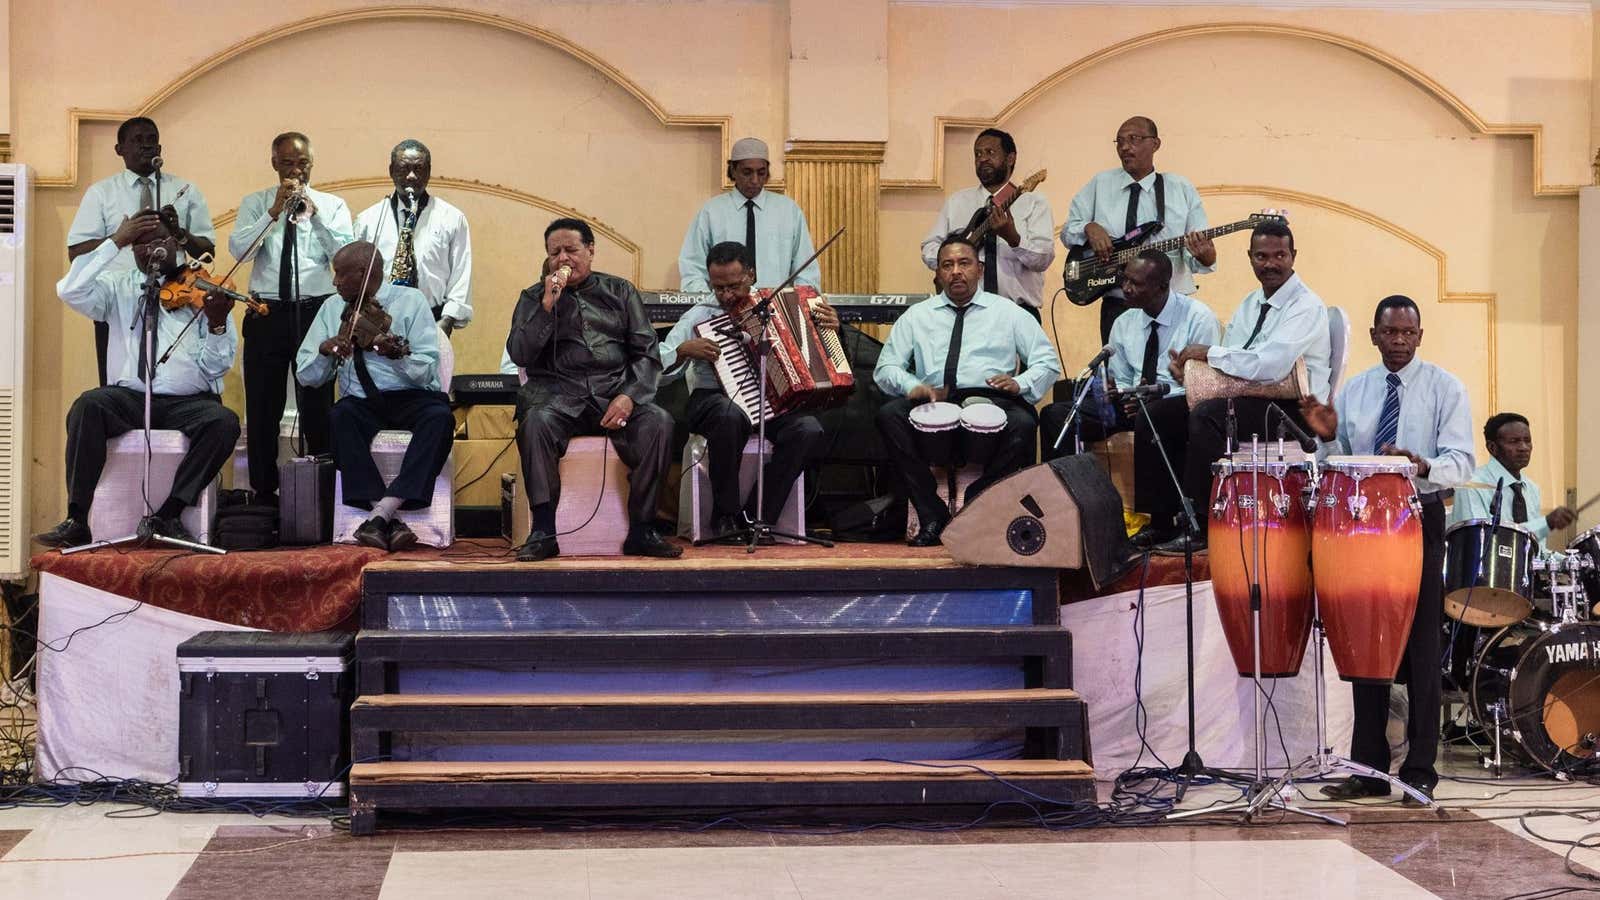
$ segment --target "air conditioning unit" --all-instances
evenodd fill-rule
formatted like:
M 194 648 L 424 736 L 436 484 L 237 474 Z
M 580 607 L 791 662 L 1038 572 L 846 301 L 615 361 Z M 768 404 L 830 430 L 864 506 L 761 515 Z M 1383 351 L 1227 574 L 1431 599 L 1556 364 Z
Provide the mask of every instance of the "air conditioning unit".
M 19 164 L 0 164 L 0 578 L 15 578 L 25 573 L 27 563 L 29 514 L 27 491 L 29 459 L 25 437 L 27 429 L 27 341 L 28 262 L 27 233 L 32 180 L 26 166 Z

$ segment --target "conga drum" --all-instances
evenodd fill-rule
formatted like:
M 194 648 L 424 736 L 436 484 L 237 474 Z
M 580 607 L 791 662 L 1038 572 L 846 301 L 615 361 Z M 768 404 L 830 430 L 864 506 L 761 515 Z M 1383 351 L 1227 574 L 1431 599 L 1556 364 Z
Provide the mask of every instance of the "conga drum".
M 1326 461 L 1313 517 L 1312 554 L 1316 589 L 1329 646 L 1341 679 L 1357 682 L 1384 683 L 1393 681 L 1402 659 L 1416 611 L 1423 556 L 1421 505 L 1410 479 L 1416 467 L 1405 458 L 1390 456 L 1333 456 Z M 1416 677 L 1439 677 L 1434 671 Z
M 1254 656 L 1250 593 L 1251 576 L 1254 571 L 1256 513 L 1259 509 L 1262 604 L 1261 613 L 1261 672 L 1263 677 L 1292 677 L 1298 674 L 1312 625 L 1312 574 L 1310 568 L 1310 532 L 1305 499 L 1309 479 L 1307 463 L 1301 461 L 1262 461 L 1259 473 L 1251 471 L 1250 461 L 1237 456 L 1212 463 L 1213 481 L 1208 526 L 1208 545 L 1214 594 L 1223 630 L 1240 677 L 1254 677 Z
M 956 464 L 959 452 L 958 431 L 961 420 L 962 408 L 954 403 L 940 401 L 924 403 L 911 409 L 909 417 L 916 434 L 917 445 L 924 461 L 931 466 L 950 466 Z

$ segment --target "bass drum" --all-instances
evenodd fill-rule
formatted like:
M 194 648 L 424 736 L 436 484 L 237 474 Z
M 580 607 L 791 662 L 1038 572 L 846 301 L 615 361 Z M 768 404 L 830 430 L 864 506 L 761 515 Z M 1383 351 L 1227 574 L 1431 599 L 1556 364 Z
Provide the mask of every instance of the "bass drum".
M 1540 626 L 1530 621 L 1500 629 L 1485 643 L 1474 661 L 1470 689 L 1473 716 L 1490 733 L 1498 723 L 1507 745 L 1518 750 L 1530 763 L 1557 774 L 1590 764 L 1600 741 L 1600 623 L 1582 622 Z

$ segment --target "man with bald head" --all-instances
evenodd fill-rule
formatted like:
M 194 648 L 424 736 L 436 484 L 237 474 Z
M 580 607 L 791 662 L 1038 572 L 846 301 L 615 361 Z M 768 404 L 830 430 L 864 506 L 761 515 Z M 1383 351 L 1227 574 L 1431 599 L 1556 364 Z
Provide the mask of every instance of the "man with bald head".
M 298 350 L 295 374 L 302 385 L 319 388 L 337 378 L 340 396 L 330 415 L 334 461 L 342 476 L 344 504 L 374 513 L 355 532 L 355 540 L 363 545 L 396 552 L 416 546 L 417 537 L 396 513 L 430 506 L 434 483 L 448 458 L 453 442 L 454 420 L 439 378 L 439 332 L 424 294 L 415 288 L 388 283 L 384 257 L 371 242 L 358 241 L 341 248 L 333 257 L 333 286 L 338 295 L 325 299 Z M 397 476 L 386 486 L 369 449 L 372 439 L 383 429 L 408 430 L 412 435 Z M 392 320 L 388 331 L 362 347 L 341 319 L 351 303 L 368 310 L 379 306 Z
M 1134 116 L 1120 125 L 1114 141 L 1120 167 L 1097 173 L 1072 199 L 1067 219 L 1060 232 L 1060 240 L 1069 250 L 1087 244 L 1102 258 L 1110 256 L 1112 241 L 1143 224 L 1159 220 L 1162 226 L 1152 239 L 1164 241 L 1208 228 L 1205 210 L 1191 181 L 1181 175 L 1157 172 L 1153 157 L 1162 144 L 1156 124 L 1145 116 Z M 1183 249 L 1169 254 L 1173 264 L 1172 291 L 1189 296 L 1197 291 L 1192 273 L 1212 272 L 1217 252 L 1210 239 L 1196 235 L 1185 240 Z M 1101 342 L 1109 342 L 1112 325 L 1127 308 L 1119 287 L 1101 297 Z

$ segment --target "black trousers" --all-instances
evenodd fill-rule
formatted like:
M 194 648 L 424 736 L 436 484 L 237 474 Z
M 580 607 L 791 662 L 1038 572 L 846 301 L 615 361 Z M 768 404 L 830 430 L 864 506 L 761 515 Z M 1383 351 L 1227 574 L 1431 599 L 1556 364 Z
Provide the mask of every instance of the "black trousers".
M 77 397 L 67 415 L 66 462 L 69 515 L 83 521 L 89 512 L 97 484 L 106 463 L 108 440 L 143 427 L 143 392 L 112 386 L 93 389 Z M 154 395 L 151 406 L 153 428 L 180 431 L 190 440 L 190 448 L 178 466 L 169 496 L 190 507 L 230 457 L 241 430 L 237 415 L 223 405 L 216 394 Z M 159 507 L 165 498 L 149 497 L 152 506 Z
M 109 325 L 106 321 L 93 321 L 97 364 L 100 385 L 104 386 L 108 383 L 107 370 L 107 357 L 109 342 Z
M 1181 497 L 1162 459 L 1161 446 L 1165 447 L 1174 471 L 1182 479 L 1187 461 L 1189 412 L 1186 398 L 1168 396 L 1145 402 L 1154 430 L 1141 412 L 1131 419 L 1119 410 L 1115 421 L 1107 425 L 1094 415 L 1086 416 L 1080 410 L 1081 434 L 1085 441 L 1102 440 L 1116 433 L 1130 430 L 1134 431 L 1134 488 L 1133 509 L 1151 516 L 1152 527 L 1165 530 L 1177 524 L 1182 512 Z M 1046 406 L 1040 413 L 1040 425 L 1044 446 L 1043 456 L 1047 460 L 1072 454 L 1074 445 L 1070 432 L 1057 450 L 1053 446 L 1071 410 L 1071 402 L 1057 402 Z M 1195 506 L 1196 516 L 1200 515 L 1205 506 Z M 1155 435 L 1160 437 L 1161 445 L 1156 444 Z
M 876 418 L 878 428 L 888 447 L 890 459 L 899 470 L 907 497 L 923 523 L 942 522 L 949 518 L 948 509 L 938 499 L 937 485 L 926 460 L 921 454 L 916 431 L 910 421 L 910 411 L 916 404 L 903 396 L 881 406 Z M 987 487 L 1000 479 L 1033 463 L 1038 425 L 1032 407 L 1019 402 L 1000 404 L 1006 412 L 1007 420 L 999 447 L 984 464 L 983 474 L 969 486 L 962 502 L 970 502 Z
M 687 416 L 691 432 L 702 435 L 707 443 L 714 516 L 734 515 L 743 510 L 754 514 L 755 494 L 753 486 L 747 503 L 740 490 L 740 471 L 743 449 L 756 428 L 738 406 L 721 390 L 702 389 L 693 391 L 688 401 Z M 824 449 L 824 431 L 816 416 L 791 414 L 776 417 L 767 423 L 766 433 L 773 450 L 765 466 L 765 508 L 760 511 L 763 522 L 774 524 L 781 513 L 798 475 L 821 455 Z
M 243 341 L 243 381 L 245 392 L 246 443 L 251 487 L 258 494 L 274 494 L 278 488 L 278 453 L 280 422 L 286 405 L 288 385 L 297 351 L 325 297 L 304 298 L 299 304 L 273 303 L 268 316 L 246 313 L 241 330 Z M 333 404 L 333 380 L 317 388 L 301 387 L 298 392 L 298 426 L 310 454 L 326 453 L 331 448 L 329 412 Z
M 669 467 L 674 421 L 669 413 L 652 403 L 636 405 L 623 428 L 608 432 L 599 426 L 603 411 L 588 405 L 577 417 L 548 406 L 529 408 L 518 430 L 518 446 L 530 508 L 536 508 L 544 503 L 559 504 L 560 495 L 559 459 L 564 455 L 571 437 L 582 435 L 607 435 L 618 456 L 630 468 L 628 506 L 630 523 L 636 526 L 653 523 L 656 518 L 658 491 Z
M 1444 536 L 1444 510 L 1442 501 L 1429 498 L 1423 504 L 1423 565 L 1416 612 L 1396 680 L 1407 685 L 1408 699 L 1407 736 L 1409 749 L 1397 775 L 1412 786 L 1431 788 L 1439 781 L 1435 765 L 1439 744 L 1441 700 L 1440 644 L 1442 627 Z M 1351 759 L 1387 774 L 1390 764 L 1390 750 L 1386 735 L 1390 690 L 1389 684 L 1353 684 L 1354 722 L 1351 743 Z
M 385 496 L 400 498 L 403 510 L 431 506 L 435 483 L 454 444 L 454 418 L 445 394 L 427 390 L 382 391 L 377 399 L 343 396 L 331 410 L 333 457 L 342 478 L 344 505 L 367 509 Z M 387 429 L 407 430 L 413 433 L 396 478 L 386 487 L 369 448 L 378 432 Z
M 1189 409 L 1187 446 L 1184 468 L 1180 471 L 1185 491 L 1199 516 L 1208 508 L 1212 478 L 1210 465 L 1223 456 L 1226 439 L 1228 401 L 1223 399 L 1207 400 Z M 1305 427 L 1296 401 L 1253 398 L 1235 398 L 1236 438 L 1241 445 L 1248 447 L 1252 435 L 1259 435 L 1264 444 L 1271 438 L 1275 446 L 1276 430 L 1275 418 L 1270 433 L 1263 424 L 1269 407 L 1275 405 L 1287 412 L 1295 423 Z

